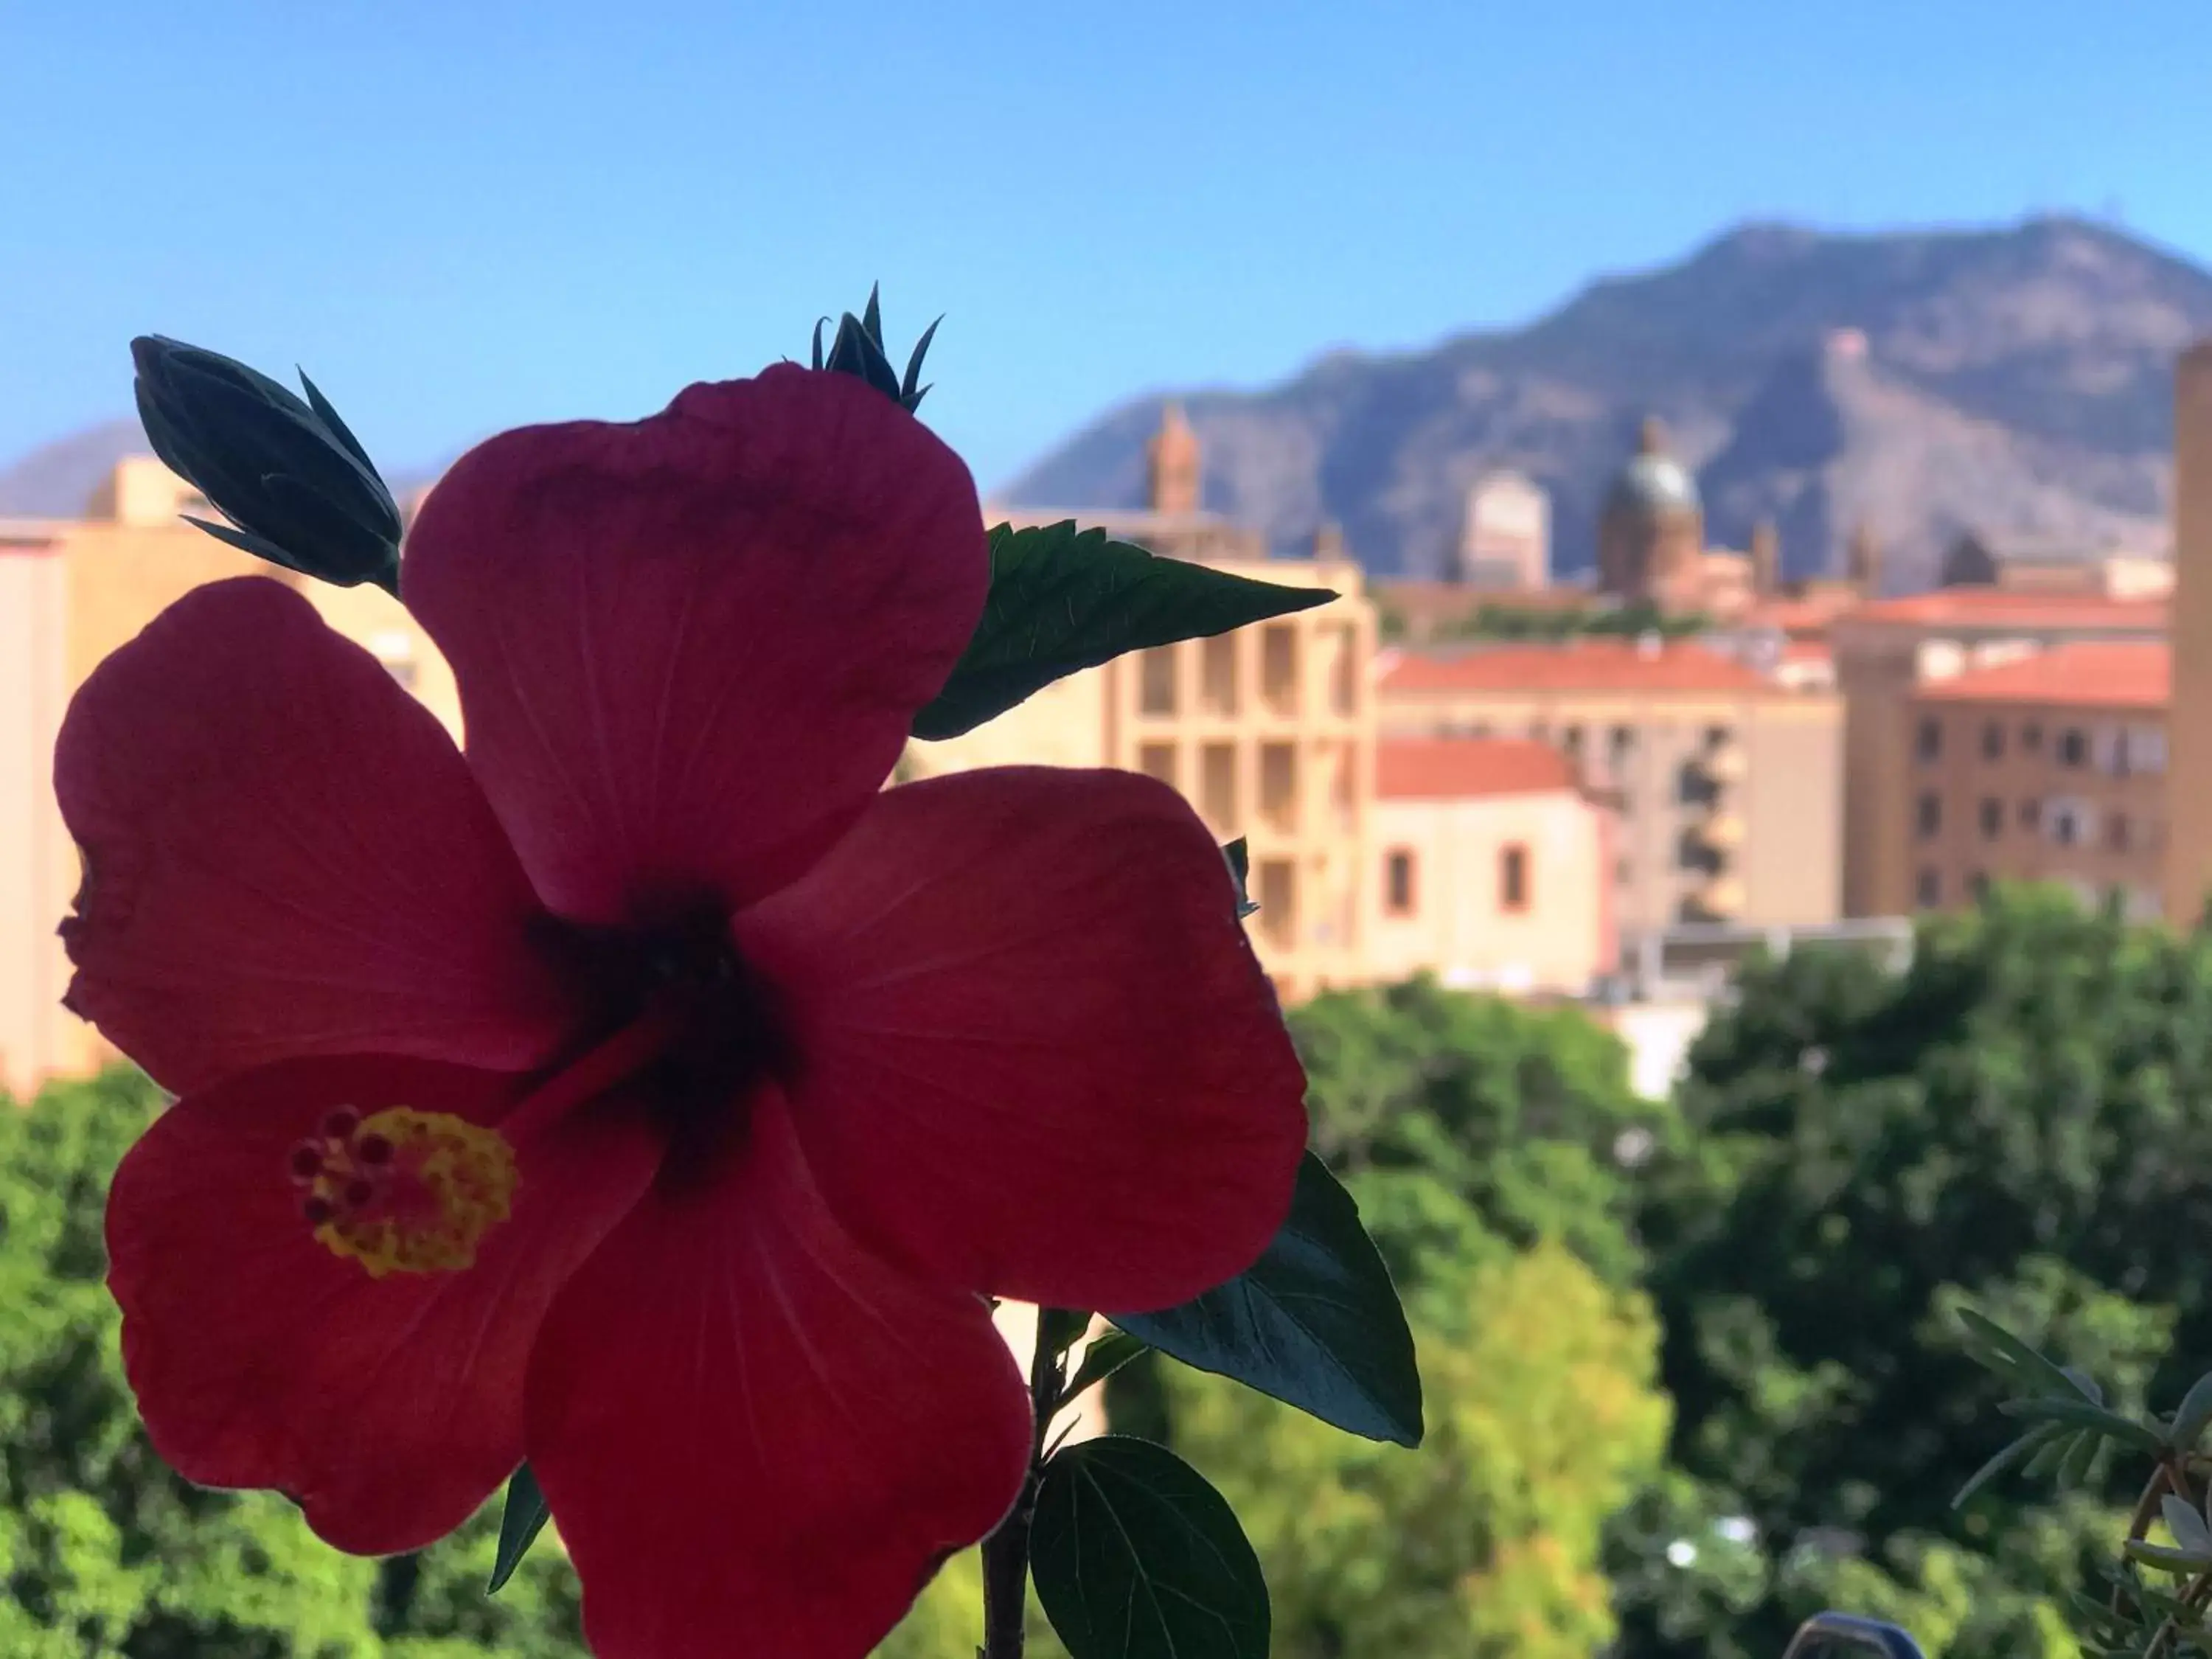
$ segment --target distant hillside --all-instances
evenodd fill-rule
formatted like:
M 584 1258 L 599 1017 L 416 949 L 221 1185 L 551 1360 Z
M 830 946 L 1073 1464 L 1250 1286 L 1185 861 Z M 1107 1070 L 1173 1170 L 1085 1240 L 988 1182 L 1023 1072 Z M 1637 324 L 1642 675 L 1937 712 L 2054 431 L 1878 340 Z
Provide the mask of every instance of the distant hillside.
M 0 516 L 69 518 L 81 515 L 95 489 L 123 457 L 149 451 L 139 422 L 135 417 L 108 422 L 45 445 L 0 470 Z
M 118 461 L 130 455 L 152 453 L 139 422 L 135 417 L 105 422 L 40 447 L 0 470 L 0 517 L 68 518 L 81 516 L 94 492 Z M 403 501 L 412 490 L 435 481 L 445 469 L 441 466 L 386 473 L 386 483 Z
M 1331 353 L 1281 386 L 1251 393 L 1178 393 L 1206 447 L 1206 504 L 1255 523 L 1287 547 L 1334 518 L 1369 568 L 1381 573 L 1435 574 L 1455 547 L 1465 488 L 1492 466 L 1518 466 L 1553 491 L 1557 567 L 1569 572 L 1591 563 L 1601 496 L 1647 412 L 1667 419 L 1679 453 L 1698 469 L 1712 542 L 1741 547 L 1759 516 L 1780 520 L 1786 567 L 1797 575 L 1838 568 L 1851 524 L 1864 518 L 1884 544 L 1893 586 L 1924 584 L 1942 550 L 1964 528 L 2034 541 L 2166 548 L 2172 358 L 2191 338 L 2212 331 L 2212 274 L 2110 228 L 2072 219 L 2040 219 L 1999 230 L 1845 236 L 1767 224 L 1735 229 L 1669 268 L 1601 281 L 1528 328 L 1465 335 L 1406 356 Z M 1164 399 L 1148 396 L 1109 412 L 997 493 L 1022 506 L 1127 506 L 1142 501 L 1144 445 Z M 1847 330 L 1864 336 L 1863 353 L 1831 343 Z

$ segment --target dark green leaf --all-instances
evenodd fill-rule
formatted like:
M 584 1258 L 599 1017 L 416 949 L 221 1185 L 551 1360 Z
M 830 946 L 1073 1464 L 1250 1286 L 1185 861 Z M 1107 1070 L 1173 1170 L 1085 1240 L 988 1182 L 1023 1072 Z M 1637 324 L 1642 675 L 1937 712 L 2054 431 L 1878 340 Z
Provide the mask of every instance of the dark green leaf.
M 925 356 L 943 319 L 941 315 L 931 324 L 917 343 L 911 355 L 902 385 L 901 399 L 910 413 L 917 408 L 928 388 L 917 386 Z
M 1055 1355 L 1064 1353 L 1089 1328 L 1092 1316 L 1088 1310 L 1077 1310 L 1048 1307 L 1039 1310 L 1039 1340 Z
M 2140 1540 L 2130 1540 L 2124 1545 L 2125 1553 L 2130 1559 L 2160 1571 L 2191 1576 L 2209 1565 L 2207 1558 L 2189 1551 L 2152 1545 Z
M 2009 1443 L 1991 1457 L 1970 1477 L 1952 1500 L 1954 1508 L 1961 1507 L 1990 1482 L 2051 1441 L 2061 1437 L 2064 1432 L 2057 1425 L 2039 1425 Z
M 2102 1445 L 2101 1437 L 2094 1431 L 2083 1430 L 2075 1435 L 2057 1471 L 2057 1483 L 2062 1490 L 2075 1489 L 2084 1485 L 2091 1475 Z
M 2207 1372 L 2191 1386 L 2177 1410 L 2170 1432 L 2170 1438 L 2176 1448 L 2185 1451 L 2193 1449 L 2208 1423 L 2212 1421 L 2212 1372 Z
M 508 1581 L 550 1518 L 550 1513 L 534 1474 L 525 1462 L 510 1480 L 503 1508 L 494 1568 L 487 1586 L 488 1593 L 496 1593 Z
M 2031 1480 L 2040 1480 L 2055 1476 L 2063 1464 L 2071 1442 L 2069 1431 L 2058 1424 L 2045 1423 L 2036 1425 L 2036 1431 L 2046 1432 L 2049 1437 L 2040 1442 L 2035 1453 L 2023 1467 L 2023 1476 Z
M 841 322 L 826 363 L 829 371 L 854 375 L 896 400 L 900 394 L 899 375 L 860 320 L 846 313 Z
M 1113 1330 L 1103 1333 L 1088 1345 L 1078 1371 L 1065 1383 L 1057 1407 L 1064 1407 L 1146 1352 L 1148 1345 L 1125 1332 Z
M 374 465 L 362 445 L 302 368 L 296 370 L 309 404 L 316 416 L 356 459 L 373 476 L 377 476 Z
M 1260 907 L 1249 896 L 1249 848 L 1245 838 L 1239 837 L 1223 847 L 1223 851 L 1234 880 L 1237 905 L 1237 914 L 1241 921 L 1256 912 Z
M 185 522 L 240 550 L 288 568 L 298 569 L 289 555 L 269 542 L 229 526 L 186 514 L 179 514 Z
M 1080 531 L 1070 521 L 1016 531 L 1003 524 L 990 532 L 991 584 L 984 615 L 944 690 L 915 719 L 914 735 L 931 741 L 957 736 L 1003 713 L 1056 680 L 1134 650 L 1217 635 L 1264 619 L 1309 609 L 1336 597 L 1330 590 L 1266 583 L 1195 563 L 1162 558 L 1135 546 L 1109 540 L 1103 530 Z
M 2204 1516 L 2191 1502 L 2170 1492 L 2160 1498 L 2160 1516 L 2177 1547 L 2200 1555 L 2212 1556 L 2212 1528 L 2209 1528 Z
M 2017 1337 L 1971 1309 L 1961 1309 L 1959 1316 L 1966 1328 L 1969 1350 L 1990 1368 L 2015 1377 L 2022 1385 L 2049 1392 L 2077 1395 L 2085 1399 L 2094 1399 L 2094 1394 L 2075 1375 L 2053 1363 Z
M 1229 1504 L 1197 1473 L 1163 1447 L 1127 1437 L 1105 1437 L 1066 1448 L 1047 1462 L 1038 1490 L 1032 1533 L 1032 1570 L 1040 1604 L 1073 1659 L 1267 1659 L 1271 1612 L 1261 1567 Z
M 1309 1152 L 1301 1164 L 1290 1216 L 1264 1255 L 1245 1274 L 1177 1308 L 1158 1312 L 1108 1316 L 1127 1334 L 1197 1369 L 1224 1375 L 1352 1433 L 1412 1447 L 1423 1437 L 1421 1386 L 1412 1337 L 1386 1267 L 1359 1221 L 1357 1205 L 1318 1158 Z
M 2151 1453 L 2161 1449 L 2160 1437 L 2137 1422 L 2081 1399 L 2051 1398 L 2003 1401 L 1998 1408 L 2004 1413 L 2029 1422 L 2050 1422 L 2092 1431 Z
M 884 338 L 879 301 L 879 283 L 872 283 L 871 292 L 865 308 L 861 326 L 866 333 L 880 352 L 883 349 Z

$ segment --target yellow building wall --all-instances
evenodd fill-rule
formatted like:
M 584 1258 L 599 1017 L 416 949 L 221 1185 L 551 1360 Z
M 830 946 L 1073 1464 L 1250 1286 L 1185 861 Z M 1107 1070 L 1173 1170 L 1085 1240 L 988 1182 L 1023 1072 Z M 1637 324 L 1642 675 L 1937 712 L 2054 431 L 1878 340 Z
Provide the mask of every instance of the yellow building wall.
M 1753 695 L 1598 690 L 1394 691 L 1385 682 L 1377 722 L 1384 737 L 1484 736 L 1547 741 L 1578 761 L 1586 784 L 1619 801 L 1620 822 L 1614 842 L 1617 926 L 1629 931 L 1669 927 L 1684 919 L 1684 906 L 1711 904 L 1713 919 L 1759 926 L 1814 924 L 1836 920 L 1842 896 L 1838 871 L 1843 838 L 1843 701 L 1828 691 L 1775 690 Z M 1719 850 L 1718 873 L 1685 862 L 1686 837 Z
M 1382 896 L 1388 862 L 1396 853 L 1412 855 L 1413 905 L 1406 914 L 1394 914 L 1378 900 L 1367 949 L 1369 970 L 1387 981 L 1430 970 L 1452 988 L 1580 994 L 1607 967 L 1606 839 L 1601 812 L 1577 793 L 1556 792 L 1452 800 L 1382 799 L 1375 808 L 1376 883 Z M 1506 848 L 1516 845 L 1527 849 L 1528 903 L 1516 912 L 1501 905 L 1501 860 Z
M 2168 918 L 2185 926 L 2201 914 L 2212 887 L 2212 339 L 2197 343 L 2180 357 L 2176 374 L 2174 588 L 2171 605 L 2172 654 L 2168 799 L 2169 844 L 2165 871 L 2165 910 Z
M 70 903 L 77 879 L 76 860 L 54 798 L 52 779 L 53 746 L 70 687 L 66 657 L 67 564 L 58 550 L 0 548 L 0 1091 L 26 1097 L 48 1076 L 85 1071 L 90 1058 L 89 1030 L 59 1007 L 70 970 L 56 928 Z
M 1129 654 L 1056 683 L 988 725 L 946 742 L 909 744 L 904 773 L 916 778 L 992 765 L 1103 766 L 1152 775 L 1182 793 L 1219 841 L 1248 840 L 1252 895 L 1262 906 L 1249 924 L 1257 954 L 1286 998 L 1373 978 L 1364 945 L 1372 907 L 1369 872 L 1373 804 L 1376 618 L 1356 567 L 1346 562 L 1210 560 L 1213 567 L 1285 586 L 1328 586 L 1340 594 L 1334 603 L 1222 635 Z
M 458 743 L 463 733 L 457 685 L 452 670 L 428 635 L 398 600 L 380 588 L 366 585 L 343 588 L 311 580 L 301 588 L 328 625 L 376 656 L 399 684 L 410 691 L 435 714 Z

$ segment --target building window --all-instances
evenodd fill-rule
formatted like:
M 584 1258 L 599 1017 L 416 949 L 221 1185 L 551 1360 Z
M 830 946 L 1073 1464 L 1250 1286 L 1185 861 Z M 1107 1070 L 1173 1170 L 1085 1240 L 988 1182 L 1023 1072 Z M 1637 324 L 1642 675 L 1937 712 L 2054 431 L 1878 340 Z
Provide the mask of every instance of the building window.
M 2021 740 L 2022 749 L 2030 753 L 2040 752 L 2043 742 L 2043 729 L 2039 722 L 2029 721 L 2021 727 Z
M 1583 755 L 1584 738 L 1583 728 L 1578 725 L 1570 725 L 1564 729 L 1561 737 L 1561 748 L 1569 757 L 1579 761 Z
M 1289 859 L 1276 859 L 1261 861 L 1258 870 L 1257 901 L 1261 908 L 1256 915 L 1265 940 L 1274 948 L 1287 950 L 1294 945 L 1298 936 L 1296 872 Z
M 2040 820 L 2040 803 L 2036 798 L 2027 798 L 2019 802 L 2018 818 L 2021 828 L 2032 830 L 2038 827 Z
M 1415 854 L 1410 849 L 1401 848 L 1389 850 L 1385 863 L 1386 910 L 1393 916 L 1408 916 L 1413 913 L 1416 901 L 1415 883 Z
M 1288 742 L 1268 742 L 1260 750 L 1260 811 L 1264 821 L 1277 832 L 1285 835 L 1295 834 L 1298 829 L 1297 763 L 1297 746 Z
M 2078 726 L 2062 729 L 2057 742 L 2057 760 L 2061 766 L 2077 769 L 2085 766 L 2089 760 L 2090 746 L 2088 734 Z
M 2153 726 L 2131 728 L 2128 750 L 2136 769 L 2145 774 L 2160 774 L 2165 770 L 2166 761 L 2166 734 L 2162 729 Z
M 2106 821 L 2106 839 L 2110 850 L 2124 853 L 2131 849 L 2134 841 L 2133 826 L 2128 814 L 2123 811 L 2113 811 Z
M 2002 803 L 1996 798 L 1985 798 L 1979 803 L 1978 816 L 1980 833 L 1984 840 L 1993 840 L 1999 837 L 2003 825 L 2004 813 Z
M 1707 727 L 1705 735 L 1705 747 L 1710 750 L 1716 750 L 1726 747 L 1730 741 L 1733 734 L 1727 726 L 1716 725 Z
M 1516 842 L 1506 846 L 1500 850 L 1498 867 L 1499 885 L 1498 900 L 1500 910 L 1510 913 L 1519 913 L 1528 909 L 1530 900 L 1530 878 L 1528 850 L 1525 844 Z
M 1176 671 L 1175 647 L 1170 645 L 1147 648 L 1139 653 L 1140 676 L 1139 706 L 1142 714 L 1155 715 L 1172 715 L 1176 710 Z
M 1966 884 L 1971 899 L 1977 904 L 1983 903 L 1990 897 L 1990 882 L 1986 872 L 1976 871 L 1970 875 Z
M 1939 872 L 1932 868 L 1923 868 L 1918 872 L 1916 884 L 1916 901 L 1921 908 L 1932 908 L 1940 904 L 1942 884 Z
M 1139 769 L 1144 775 L 1173 787 L 1177 787 L 1176 749 L 1173 743 L 1154 743 L 1141 744 L 1139 751 Z
M 2089 839 L 2093 830 L 2092 815 L 2087 806 L 2073 802 L 2054 803 L 2045 817 L 2050 837 L 2057 845 L 2069 847 L 2083 844 Z
M 1345 627 L 1336 629 L 1334 642 L 1334 663 L 1331 676 L 1333 708 L 1339 715 L 1350 716 L 1357 712 L 1358 696 L 1358 635 L 1352 627 Z
M 2004 728 L 2001 723 L 1993 720 L 1984 723 L 1981 736 L 1981 753 L 1984 760 L 1996 761 L 2002 758 L 2004 752 Z
M 1229 742 L 1213 742 L 1205 744 L 1200 753 L 1200 812 L 1212 828 L 1221 836 L 1229 836 L 1238 833 L 1237 747 Z
M 1940 758 L 1942 750 L 1942 727 L 1939 721 L 1932 718 L 1923 718 L 1918 722 L 1916 741 L 1916 755 L 1922 762 L 1931 762 Z
M 1297 640 L 1295 624 L 1273 623 L 1261 631 L 1261 690 L 1263 699 L 1273 714 L 1293 717 L 1298 714 L 1297 659 Z
M 1940 832 L 1942 820 L 1941 797 L 1932 793 L 1923 793 L 1917 798 L 1916 811 L 1916 826 L 1918 836 L 1923 839 L 1932 838 Z
M 1613 757 L 1617 763 L 1634 751 L 1637 734 L 1632 727 L 1626 726 L 1616 726 L 1611 728 L 1608 740 Z
M 1237 662 L 1238 641 L 1234 634 L 1212 636 L 1201 642 L 1200 704 L 1206 713 L 1231 718 L 1238 713 Z

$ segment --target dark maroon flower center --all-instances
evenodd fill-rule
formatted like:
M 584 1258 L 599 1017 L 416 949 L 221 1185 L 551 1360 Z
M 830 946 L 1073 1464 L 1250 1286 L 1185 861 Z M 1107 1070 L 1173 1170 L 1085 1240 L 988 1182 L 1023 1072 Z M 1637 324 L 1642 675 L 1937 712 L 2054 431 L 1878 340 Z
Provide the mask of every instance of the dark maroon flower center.
M 581 992 L 589 1013 L 586 1048 L 643 1019 L 667 1020 L 672 1034 L 637 1078 L 671 1133 L 672 1169 L 702 1166 L 740 1142 L 753 1093 L 765 1083 L 788 1079 L 795 1056 L 774 989 L 738 952 L 721 905 L 705 901 L 676 908 L 651 920 L 626 927 L 588 927 L 548 916 L 542 921 L 544 946 Z

